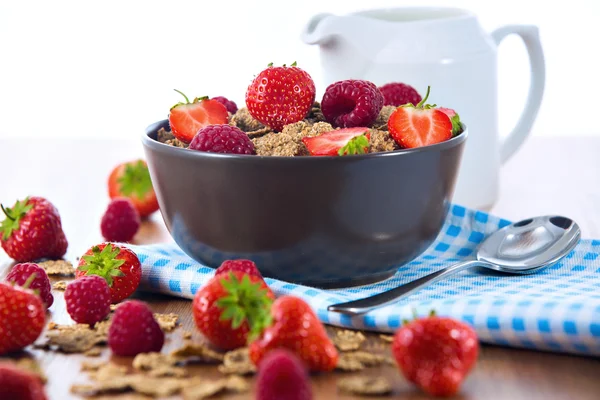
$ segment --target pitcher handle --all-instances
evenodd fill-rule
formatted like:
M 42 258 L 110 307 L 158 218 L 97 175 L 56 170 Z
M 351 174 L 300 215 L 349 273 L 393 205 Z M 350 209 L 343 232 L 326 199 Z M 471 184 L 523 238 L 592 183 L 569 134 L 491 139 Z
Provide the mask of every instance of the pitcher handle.
M 507 161 L 523 143 L 529 134 L 536 118 L 541 104 L 545 86 L 545 63 L 543 51 L 539 36 L 539 31 L 536 26 L 528 25 L 507 25 L 492 32 L 491 35 L 497 46 L 507 36 L 511 34 L 517 34 L 523 41 L 526 47 L 530 61 L 531 81 L 527 99 L 525 107 L 516 125 L 510 134 L 501 142 L 501 162 L 503 163 Z

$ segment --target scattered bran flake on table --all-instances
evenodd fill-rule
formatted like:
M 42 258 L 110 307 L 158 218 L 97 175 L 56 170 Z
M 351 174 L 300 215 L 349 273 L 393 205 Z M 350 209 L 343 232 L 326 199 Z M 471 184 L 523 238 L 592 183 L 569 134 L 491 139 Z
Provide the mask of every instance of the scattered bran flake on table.
M 179 316 L 178 314 L 170 313 L 169 314 L 153 313 L 154 317 L 163 331 L 166 332 L 171 332 L 179 326 L 178 322 Z
M 337 381 L 337 385 L 339 390 L 353 394 L 366 395 L 387 395 L 392 393 L 392 387 L 388 380 L 382 377 L 354 376 L 343 378 Z
M 339 356 L 336 369 L 343 371 L 357 371 L 365 369 L 367 367 L 377 366 L 383 364 L 394 365 L 394 361 L 390 357 L 378 354 L 375 354 L 364 351 L 354 351 L 350 352 L 342 352 Z
M 42 344 L 42 348 L 51 348 L 56 345 L 58 351 L 69 353 L 84 353 L 91 349 L 98 344 L 105 344 L 107 341 L 107 325 L 104 321 L 99 323 L 93 328 L 86 324 L 60 325 L 51 322 L 48 326 L 48 330 L 46 334 L 46 343 Z
M 102 349 L 98 347 L 93 347 L 85 352 L 84 355 L 84 356 L 89 357 L 98 357 L 101 355 L 102 351 Z
M 224 356 L 223 364 L 218 366 L 218 370 L 222 373 L 228 375 L 247 375 L 256 373 L 256 367 L 249 358 L 249 348 L 241 348 L 227 352 Z
M 186 368 L 178 367 L 175 365 L 182 360 L 170 355 L 154 352 L 152 353 L 142 353 L 137 355 L 134 359 L 132 365 L 134 369 L 147 372 L 150 376 L 157 377 L 173 377 L 182 378 L 187 376 Z
M 203 361 L 209 363 L 219 363 L 224 361 L 224 355 L 213 350 L 209 348 L 204 344 L 194 343 L 186 341 L 183 346 L 179 348 L 172 351 L 170 355 L 174 357 L 179 358 L 198 357 Z
M 192 337 L 192 332 L 188 331 L 183 331 L 182 334 L 183 339 L 191 339 Z
M 65 281 L 58 281 L 54 283 L 52 287 L 53 290 L 61 291 L 65 291 L 67 286 L 67 282 Z
M 340 351 L 347 351 L 358 350 L 366 338 L 360 331 L 344 330 L 337 330 L 336 335 L 332 338 L 333 342 Z
M 52 260 L 48 261 L 44 261 L 37 264 L 44 269 L 48 275 L 52 275 L 75 276 L 75 269 L 72 263 L 68 261 L 64 260 Z
M 199 379 L 194 382 L 194 380 L 191 381 L 189 385 L 182 390 L 182 395 L 184 400 L 199 400 L 211 397 L 217 394 L 224 392 L 242 393 L 249 391 L 249 385 L 244 379 L 238 376 L 233 375 L 228 377 L 220 379 L 216 381 L 206 381 Z
M 380 334 L 379 336 L 381 340 L 387 343 L 392 343 L 394 339 L 394 336 L 392 335 L 388 335 Z

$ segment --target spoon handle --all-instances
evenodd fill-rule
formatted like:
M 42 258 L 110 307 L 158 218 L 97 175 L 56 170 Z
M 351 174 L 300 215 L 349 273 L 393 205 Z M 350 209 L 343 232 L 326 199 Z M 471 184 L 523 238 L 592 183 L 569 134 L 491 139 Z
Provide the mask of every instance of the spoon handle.
M 344 303 L 341 303 L 328 306 L 328 311 L 340 312 L 345 314 L 356 315 L 365 313 L 374 309 L 394 302 L 407 296 L 413 292 L 419 289 L 463 270 L 477 266 L 481 266 L 486 263 L 475 260 L 470 260 L 458 263 L 415 280 L 403 285 L 375 295 L 365 298 Z

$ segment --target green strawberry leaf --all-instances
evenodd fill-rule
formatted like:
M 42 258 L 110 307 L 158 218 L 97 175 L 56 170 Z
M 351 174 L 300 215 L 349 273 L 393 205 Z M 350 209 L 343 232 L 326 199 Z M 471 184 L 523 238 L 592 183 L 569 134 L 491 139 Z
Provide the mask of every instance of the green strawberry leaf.
M 369 147 L 369 141 L 367 137 L 363 134 L 364 135 L 357 136 L 353 138 L 344 146 L 338 150 L 338 155 L 340 156 L 360 154 L 365 154 Z
M 266 327 L 270 325 L 272 321 L 270 310 L 273 300 L 267 296 L 267 291 L 261 287 L 261 282 L 252 282 L 247 274 L 240 280 L 231 272 L 228 279 L 223 278 L 219 281 L 225 290 L 226 295 L 217 300 L 216 304 L 222 311 L 220 317 L 221 322 L 231 320 L 231 325 L 233 329 L 238 329 L 246 320 L 250 329 L 249 336 L 249 342 L 260 336 Z
M 452 124 L 452 137 L 456 136 L 462 132 L 462 125 L 458 113 L 454 113 L 456 114 L 450 119 Z
M 425 104 L 425 103 L 429 96 L 430 92 L 430 86 L 428 86 L 425 97 L 422 98 L 422 99 L 416 106 L 411 103 L 407 103 L 399 107 L 411 108 L 422 109 L 431 109 L 437 107 L 436 103 L 432 105 L 428 104 Z
M 126 197 L 134 196 L 142 201 L 148 193 L 153 189 L 152 183 L 148 167 L 141 159 L 135 162 L 126 164 L 124 172 L 118 179 L 119 187 L 119 191 Z
M 109 286 L 112 286 L 113 281 L 113 277 L 124 276 L 125 274 L 119 269 L 125 262 L 125 260 L 115 258 L 120 254 L 120 250 L 117 246 L 113 247 L 109 242 L 102 250 L 97 246 L 92 247 L 92 255 L 85 255 L 81 258 L 86 262 L 77 268 L 80 270 L 86 272 L 86 275 L 96 275 L 100 276 L 106 280 Z
M 29 197 L 27 197 L 21 201 L 16 201 L 15 205 L 11 208 L 5 207 L 0 204 L 0 208 L 6 217 L 0 225 L 0 232 L 2 235 L 2 240 L 6 240 L 9 239 L 13 232 L 19 229 L 21 219 L 33 208 L 33 204 L 28 204 L 29 200 Z

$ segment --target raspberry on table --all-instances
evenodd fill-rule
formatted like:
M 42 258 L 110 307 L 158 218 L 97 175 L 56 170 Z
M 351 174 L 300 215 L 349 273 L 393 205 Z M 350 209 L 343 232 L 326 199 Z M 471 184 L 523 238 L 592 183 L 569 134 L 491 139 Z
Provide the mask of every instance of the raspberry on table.
M 379 87 L 379 89 L 384 98 L 384 106 L 399 106 L 410 103 L 416 106 L 422 99 L 421 95 L 410 85 L 398 82 L 391 82 Z
M 78 323 L 92 325 L 104 319 L 110 313 L 111 297 L 110 289 L 105 279 L 96 275 L 88 275 L 79 278 L 67 285 L 64 295 L 67 311 L 73 320 Z
M 224 124 L 219 125 L 210 125 L 199 130 L 189 145 L 189 149 L 200 151 L 218 153 L 241 154 L 255 154 L 254 145 L 246 133 L 236 127 Z
M 370 126 L 377 118 L 383 106 L 384 100 L 383 96 L 377 87 L 371 82 L 363 80 L 354 80 L 350 79 L 336 82 L 328 86 L 324 94 L 321 104 L 321 110 L 326 120 L 334 126 L 343 128 L 360 127 Z
M 219 266 L 215 272 L 215 276 L 226 273 L 230 271 L 239 271 L 244 273 L 248 275 L 256 276 L 262 278 L 262 275 L 253 261 L 244 259 L 236 259 L 234 260 L 226 260 Z
M 123 197 L 112 199 L 109 204 L 101 220 L 101 232 L 106 241 L 115 242 L 127 242 L 133 239 L 139 228 L 141 223 L 141 219 L 137 210 L 131 201 Z
M 0 391 L 1 399 L 8 400 L 16 399 L 21 400 L 47 400 L 48 398 L 45 392 L 44 386 L 40 378 L 36 375 L 18 367 L 14 364 L 2 361 L 0 364 Z
M 313 398 L 312 391 L 307 369 L 300 359 L 292 352 L 284 348 L 281 348 L 270 351 L 265 357 L 260 364 L 257 379 L 256 400 L 269 400 L 273 399 L 284 400 L 310 400 Z
M 218 97 L 213 97 L 212 100 L 215 100 L 222 104 L 226 107 L 227 111 L 231 113 L 231 114 L 235 114 L 237 112 L 238 108 L 235 102 L 226 98 L 227 97 L 220 96 L 216 96 Z
M 164 343 L 164 333 L 155 319 L 152 312 L 146 303 L 136 300 L 129 300 L 122 303 L 116 310 L 109 329 L 108 336 L 108 343 L 113 353 L 120 356 L 134 356 L 140 353 L 155 352 L 160 352 Z
M 28 288 L 38 292 L 47 310 L 53 304 L 54 298 L 51 292 L 51 285 L 46 271 L 41 267 L 34 263 L 20 263 L 15 265 L 6 277 L 6 281 L 21 286 L 25 284 L 32 274 L 35 274 L 35 278 L 28 284 Z

